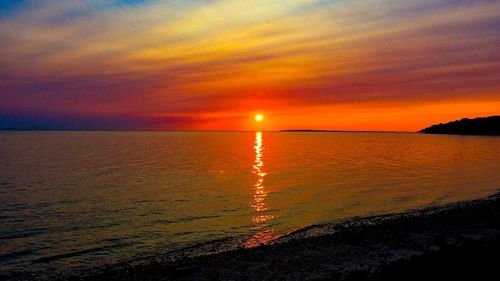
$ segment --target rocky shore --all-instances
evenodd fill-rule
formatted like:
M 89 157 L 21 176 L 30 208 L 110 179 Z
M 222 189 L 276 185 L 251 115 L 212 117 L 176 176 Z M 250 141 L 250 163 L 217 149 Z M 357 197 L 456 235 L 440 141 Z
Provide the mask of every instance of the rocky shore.
M 204 256 L 179 258 L 161 257 L 136 265 L 124 264 L 109 266 L 94 272 L 59 278 L 63 280 L 437 280 L 497 280 L 497 267 L 500 260 L 500 193 L 485 199 L 458 203 L 442 207 L 435 207 L 399 214 L 359 218 L 340 223 L 313 226 L 291 234 L 271 244 L 251 249 L 240 249 Z

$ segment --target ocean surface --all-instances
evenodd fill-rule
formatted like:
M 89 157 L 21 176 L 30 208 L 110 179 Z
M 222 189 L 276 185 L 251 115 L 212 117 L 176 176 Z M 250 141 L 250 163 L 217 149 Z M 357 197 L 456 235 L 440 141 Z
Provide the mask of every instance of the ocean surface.
M 484 197 L 500 190 L 500 137 L 431 135 L 405 133 L 259 132 L 1 132 L 0 137 L 0 274 L 16 272 L 47 272 L 65 274 L 119 262 L 145 259 L 216 241 L 225 241 L 233 246 L 254 247 L 310 225 L 344 220 L 352 217 L 400 212 L 422 207 Z

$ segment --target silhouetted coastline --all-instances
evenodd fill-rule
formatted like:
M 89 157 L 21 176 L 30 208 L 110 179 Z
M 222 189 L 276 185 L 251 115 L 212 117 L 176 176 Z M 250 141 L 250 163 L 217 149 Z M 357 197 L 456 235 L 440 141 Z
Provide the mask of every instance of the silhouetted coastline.
M 500 135 L 500 116 L 491 116 L 489 117 L 484 117 L 472 119 L 465 118 L 443 124 L 443 123 L 431 126 L 418 132 L 429 134 L 447 134 L 470 135 Z

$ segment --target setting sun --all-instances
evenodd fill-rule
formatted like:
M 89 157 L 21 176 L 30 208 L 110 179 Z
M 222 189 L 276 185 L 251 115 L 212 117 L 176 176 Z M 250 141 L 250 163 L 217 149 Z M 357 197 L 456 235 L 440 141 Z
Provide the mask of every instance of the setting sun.
M 263 115 L 259 114 L 258 113 L 255 117 L 255 120 L 258 122 L 262 122 L 264 118 Z

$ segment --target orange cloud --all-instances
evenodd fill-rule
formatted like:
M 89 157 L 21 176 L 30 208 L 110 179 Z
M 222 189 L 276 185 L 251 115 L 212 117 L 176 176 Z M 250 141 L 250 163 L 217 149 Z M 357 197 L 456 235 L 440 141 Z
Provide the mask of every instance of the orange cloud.
M 428 121 L 469 114 L 476 115 L 493 114 L 500 99 L 498 77 L 500 70 L 500 56 L 498 52 L 500 4 L 494 1 L 421 1 L 365 0 L 354 3 L 347 1 L 286 0 L 273 3 L 266 1 L 219 0 L 208 3 L 201 1 L 146 1 L 140 5 L 118 5 L 113 1 L 31 1 L 8 14 L 0 20 L 0 30 L 4 39 L 0 45 L 0 86 L 0 109 L 11 112 L 28 112 L 39 115 L 62 114 L 80 116 L 110 115 L 131 118 L 149 128 L 218 129 L 249 129 L 253 126 L 245 119 L 258 110 L 277 117 L 268 123 L 269 129 L 310 128 L 320 129 L 415 130 Z M 436 104 L 431 117 L 427 108 Z

